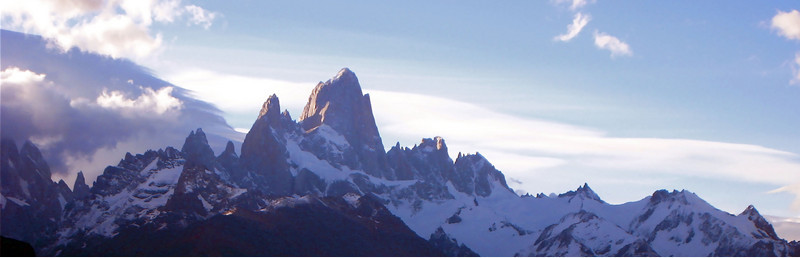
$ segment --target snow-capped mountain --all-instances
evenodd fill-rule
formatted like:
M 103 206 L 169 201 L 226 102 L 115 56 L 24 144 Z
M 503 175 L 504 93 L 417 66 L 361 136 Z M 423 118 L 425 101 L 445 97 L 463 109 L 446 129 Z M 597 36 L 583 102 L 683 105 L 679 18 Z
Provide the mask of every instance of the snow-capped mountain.
M 88 192 L 81 176 L 72 191 L 49 180 L 46 165 L 29 142 L 17 153 L 13 142 L 3 142 L 3 235 L 16 236 L 27 241 L 34 240 L 40 253 L 56 255 L 335 255 L 572 256 L 798 256 L 798 245 L 781 239 L 752 205 L 738 216 L 718 210 L 691 192 L 661 190 L 640 200 L 619 205 L 606 204 L 587 184 L 558 196 L 519 196 L 507 185 L 504 175 L 480 154 L 459 154 L 453 162 L 443 137 L 424 138 L 414 147 L 401 147 L 398 143 L 386 152 L 372 113 L 369 95 L 363 94 L 356 75 L 346 67 L 331 79 L 317 84 L 298 122 L 281 109 L 278 97 L 273 94 L 265 101 L 237 156 L 232 142 L 216 157 L 202 129 L 191 131 L 180 150 L 171 147 L 136 155 L 128 154 L 115 166 L 108 166 Z M 20 216 L 4 216 L 26 206 L 52 210 L 35 235 L 22 235 L 12 226 Z M 38 175 L 36 183 L 15 179 L 21 175 Z M 166 244 L 172 248 L 138 248 Z M 44 197 L 30 198 L 35 191 Z

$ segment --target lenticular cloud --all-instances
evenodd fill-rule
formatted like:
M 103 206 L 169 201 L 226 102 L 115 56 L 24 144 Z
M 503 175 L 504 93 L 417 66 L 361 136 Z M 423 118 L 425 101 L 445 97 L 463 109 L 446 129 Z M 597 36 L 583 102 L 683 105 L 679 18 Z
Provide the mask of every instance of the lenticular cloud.
M 125 60 L 118 60 L 75 50 L 65 53 L 48 49 L 46 41 L 39 37 L 2 30 L 2 88 L 0 110 L 2 137 L 12 139 L 19 143 L 28 140 L 41 147 L 54 172 L 64 175 L 91 168 L 99 170 L 106 165 L 114 164 L 120 155 L 99 155 L 122 146 L 131 151 L 162 148 L 199 126 L 210 132 L 227 132 L 232 130 L 220 115 L 220 111 L 210 104 L 189 97 L 187 91 L 151 75 L 145 69 Z M 90 180 L 101 171 L 85 171 Z M 95 162 L 97 166 L 86 166 Z

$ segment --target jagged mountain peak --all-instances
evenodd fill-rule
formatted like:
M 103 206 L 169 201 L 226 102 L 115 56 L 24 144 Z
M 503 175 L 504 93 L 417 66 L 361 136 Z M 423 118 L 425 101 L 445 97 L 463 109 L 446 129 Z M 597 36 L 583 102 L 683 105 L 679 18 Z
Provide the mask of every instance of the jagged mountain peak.
M 757 209 L 756 209 L 754 205 L 748 205 L 748 206 L 743 212 L 738 215 L 743 216 L 750 216 L 748 217 L 757 216 L 761 216 Z
M 780 239 L 775 231 L 773 226 L 763 217 L 753 205 L 749 205 L 743 212 L 738 215 L 741 216 L 746 216 L 749 221 L 753 222 L 754 226 L 759 230 L 763 231 L 766 236 L 775 240 L 779 240 Z
M 356 79 L 357 81 L 357 78 L 354 72 L 348 68 L 346 66 L 338 71 L 337 75 L 332 78 L 331 80 L 350 79 Z
M 579 186 L 576 191 L 569 191 L 569 192 L 558 195 L 558 197 L 571 197 L 569 198 L 576 197 L 581 198 L 587 200 L 595 200 L 599 202 L 604 203 L 604 202 L 589 186 L 587 182 L 583 186 Z
M 490 195 L 494 191 L 499 190 L 495 185 L 508 191 L 513 194 L 513 190 L 507 185 L 504 175 L 498 170 L 482 155 L 478 151 L 474 154 L 459 155 L 454 164 L 455 172 L 449 175 L 449 179 L 454 185 L 458 191 L 470 194 L 474 194 L 485 197 Z
M 27 139 L 18 152 L 20 156 L 29 158 L 33 163 L 32 165 L 35 166 L 40 177 L 44 179 L 50 180 L 51 176 L 50 168 L 45 160 L 38 147 L 37 147 L 30 141 Z
M 285 139 L 282 134 L 286 133 L 296 126 L 292 121 L 283 119 L 280 113 L 280 104 L 277 96 L 273 94 L 264 103 L 259 117 L 253 124 L 242 143 L 239 162 L 232 160 L 225 161 L 221 165 L 225 166 L 237 185 L 241 187 L 252 188 L 264 187 L 266 192 L 277 194 L 288 194 L 291 190 L 291 179 L 292 175 L 289 170 L 289 164 L 285 161 L 288 156 Z
M 423 151 L 429 152 L 434 151 L 434 150 L 447 152 L 447 147 L 445 141 L 442 137 L 438 136 L 433 137 L 435 138 L 423 138 L 421 142 L 417 147 L 418 148 L 419 148 Z
M 90 194 L 90 187 L 86 184 L 84 175 L 82 171 L 79 171 L 78 173 L 72 189 L 75 199 L 82 199 L 89 196 Z
M 271 94 L 268 98 L 263 104 L 261 109 L 259 113 L 258 120 L 265 116 L 267 116 L 271 120 L 277 120 L 280 114 L 280 103 L 278 98 L 276 94 Z M 288 111 L 286 113 L 288 116 Z
M 173 148 L 134 155 L 128 153 L 119 166 L 106 168 L 89 193 L 94 196 L 79 198 L 79 189 L 85 186 L 85 177 L 80 172 L 73 191 L 74 205 L 61 206 L 65 211 L 65 229 L 79 225 L 82 231 L 63 231 L 59 241 L 70 239 L 75 250 L 90 250 L 106 241 L 127 241 L 125 233 L 148 234 L 180 231 L 196 222 L 215 231 L 229 227 L 249 228 L 240 224 L 209 225 L 204 223 L 256 214 L 274 217 L 279 212 L 312 206 L 312 210 L 334 208 L 352 215 L 353 219 L 367 223 L 367 230 L 391 220 L 395 222 L 392 233 L 404 222 L 420 236 L 431 238 L 450 254 L 475 254 L 508 256 L 521 249 L 523 255 L 656 255 L 707 254 L 718 245 L 726 251 L 752 247 L 767 250 L 787 250 L 772 228 L 752 205 L 737 217 L 716 210 L 691 192 L 662 190 L 641 201 L 618 205 L 605 204 L 587 183 L 560 196 L 539 194 L 535 198 L 519 198 L 506 183 L 505 176 L 480 153 L 459 154 L 455 162 L 450 158 L 445 140 L 441 137 L 424 138 L 411 149 L 398 144 L 385 154 L 371 111 L 369 95 L 363 95 L 354 72 L 346 68 L 313 91 L 299 123 L 291 120 L 287 110 L 281 113 L 278 97 L 274 94 L 265 101 L 252 128 L 245 138 L 239 157 L 232 142 L 215 158 L 205 133 L 199 128 L 188 135 L 180 152 Z M 12 208 L 27 207 L 24 200 L 4 194 Z M 317 234 L 319 229 L 302 222 L 299 233 Z M 700 252 L 680 252 L 690 244 L 705 244 Z M 54 184 L 63 196 L 67 185 L 62 181 Z M 9 173 L 8 163 L 4 160 L 3 173 Z M 662 248 L 673 243 L 684 246 Z M 45 198 L 58 203 L 57 196 Z M 295 227 L 281 232 L 294 232 Z
M 289 121 L 292 121 L 291 115 L 288 110 L 289 109 L 285 109 L 281 114 L 283 117 Z
M 77 174 L 76 180 L 75 180 L 73 188 L 77 186 L 78 185 L 86 184 L 85 181 L 85 177 L 83 172 L 81 171 L 80 170 Z
M 228 141 L 224 150 L 220 155 L 220 156 L 227 155 L 237 156 L 236 152 L 235 151 L 235 147 L 232 141 Z
M 678 202 L 682 204 L 686 205 L 698 202 L 704 202 L 701 198 L 694 193 L 689 191 L 683 190 L 680 191 L 674 190 L 670 192 L 664 189 L 660 189 L 662 190 L 655 191 L 650 198 L 650 203 L 655 204 L 663 202 Z
M 348 69 L 342 69 L 336 76 L 324 83 L 320 82 L 312 92 L 300 118 L 300 125 L 308 134 L 315 133 L 323 124 L 328 126 L 342 136 L 352 148 L 346 151 L 345 156 L 355 157 L 345 165 L 351 168 L 362 170 L 368 174 L 382 178 L 395 178 L 387 165 L 385 150 L 374 119 L 369 95 L 363 95 L 361 87 L 355 74 Z
M 485 157 L 478 152 L 471 154 L 470 153 L 462 154 L 460 151 L 459 154 L 456 160 L 457 163 L 460 159 L 464 162 L 468 162 L 467 161 L 477 165 L 481 165 L 488 161 Z
M 361 122 L 360 120 L 372 118 L 371 106 L 369 102 L 369 96 L 363 95 L 362 90 L 357 78 L 353 72 L 344 67 L 337 75 L 323 83 L 322 81 L 314 88 L 300 118 L 303 128 L 307 130 L 312 129 L 322 124 L 328 124 L 341 133 L 358 132 L 353 130 L 360 128 L 355 123 Z
M 205 134 L 200 127 L 196 131 L 192 131 L 187 137 L 181 150 L 181 151 L 188 162 L 198 163 L 204 165 L 208 170 L 214 167 L 213 163 L 215 158 L 213 151 L 209 145 Z
M 29 140 L 26 140 L 23 144 L 19 151 L 21 155 L 26 156 L 30 156 L 34 157 L 37 156 L 41 156 L 40 150 Z

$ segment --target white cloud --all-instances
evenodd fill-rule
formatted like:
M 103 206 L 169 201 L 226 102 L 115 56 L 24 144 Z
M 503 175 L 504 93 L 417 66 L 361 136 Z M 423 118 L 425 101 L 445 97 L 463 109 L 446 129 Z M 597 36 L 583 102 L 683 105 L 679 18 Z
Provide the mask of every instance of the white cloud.
M 591 16 L 588 14 L 584 15 L 583 13 L 577 12 L 571 24 L 567 28 L 567 32 L 564 34 L 556 36 L 554 39 L 555 40 L 567 42 L 576 37 L 587 24 L 591 20 Z
M 564 4 L 569 4 L 569 8 L 574 11 L 585 6 L 586 5 L 590 2 L 594 2 L 594 0 L 555 0 L 555 4 L 559 5 Z
M 194 97 L 212 103 L 225 112 L 231 114 L 251 114 L 255 120 L 258 109 L 271 94 L 277 94 L 280 100 L 282 108 L 292 110 L 302 110 L 310 93 L 317 84 L 313 82 L 301 83 L 283 81 L 271 79 L 219 73 L 200 69 L 178 71 L 164 76 L 165 79 L 190 91 Z M 294 112 L 295 116 L 300 115 Z
M 777 14 L 772 18 L 771 23 L 771 29 L 777 30 L 778 34 L 789 39 L 800 40 L 800 11 L 796 10 L 793 10 L 789 12 L 784 12 L 779 10 Z
M 769 192 L 770 193 L 774 194 L 775 193 L 789 193 L 799 197 L 797 198 L 796 198 L 792 204 L 792 209 L 796 210 L 800 210 L 800 183 L 795 183 L 797 184 L 788 185 L 775 189 Z
M 216 14 L 212 12 L 208 12 L 208 11 L 200 7 L 193 5 L 189 5 L 184 8 L 189 12 L 191 17 L 190 22 L 196 25 L 200 25 L 207 29 L 211 26 L 212 23 L 215 18 Z
M 634 53 L 630 49 L 629 45 L 615 37 L 605 33 L 594 31 L 594 42 L 597 47 L 601 49 L 609 50 L 612 57 L 619 56 L 630 56 Z
M 22 85 L 37 82 L 41 82 L 45 79 L 46 75 L 44 74 L 38 74 L 29 70 L 22 70 L 16 67 L 8 67 L 8 68 L 0 72 L 0 81 L 2 81 L 4 85 L 10 84 L 13 85 Z
M 142 94 L 135 99 L 129 99 L 121 91 L 111 91 L 110 93 L 105 90 L 97 98 L 95 103 L 104 108 L 119 110 L 126 110 L 137 114 L 148 115 L 154 114 L 161 115 L 169 111 L 179 111 L 183 105 L 182 101 L 172 96 L 173 87 L 163 87 L 157 90 L 147 87 L 142 87 Z
M 155 52 L 162 46 L 162 38 L 160 34 L 151 32 L 150 27 L 154 22 L 170 23 L 186 15 L 191 23 L 208 28 L 216 15 L 194 5 L 182 7 L 179 0 L 127 0 L 89 1 L 59 0 L 55 1 L 33 0 L 20 1 L 4 0 L 3 5 L 2 19 L 9 22 L 4 24 L 5 29 L 17 30 L 40 35 L 52 41 L 55 46 L 65 51 L 73 47 L 86 51 L 107 55 L 116 58 L 142 59 Z

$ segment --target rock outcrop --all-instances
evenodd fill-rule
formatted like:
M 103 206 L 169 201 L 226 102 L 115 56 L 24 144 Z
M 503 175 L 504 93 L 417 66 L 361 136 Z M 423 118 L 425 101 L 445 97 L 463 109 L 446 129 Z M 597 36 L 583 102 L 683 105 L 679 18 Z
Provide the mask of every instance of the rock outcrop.
M 345 150 L 344 165 L 354 169 L 360 169 L 371 175 L 382 178 L 394 179 L 395 177 L 387 165 L 385 150 L 374 119 L 369 94 L 363 95 L 361 87 L 355 74 L 347 68 L 343 68 L 336 76 L 325 82 L 320 82 L 313 91 L 300 117 L 300 124 L 307 133 L 312 133 L 323 125 L 327 125 L 344 136 L 351 148 Z
M 282 133 L 288 130 L 285 126 L 285 117 L 280 115 L 280 105 L 277 96 L 273 94 L 263 105 L 258 117 L 242 143 L 241 158 L 241 163 L 244 169 L 248 171 L 249 180 L 234 182 L 243 187 L 252 188 L 262 188 L 266 192 L 277 195 L 286 195 L 291 194 L 292 178 L 287 162 L 288 154 L 286 149 L 285 140 Z
M 78 172 L 78 173 L 72 189 L 73 191 L 73 196 L 77 199 L 84 199 L 89 197 L 91 193 L 90 192 L 90 187 L 86 184 L 84 175 L 82 171 Z
M 15 141 L 3 138 L 0 142 L 0 185 L 0 202 L 1 208 L 0 225 L 2 236 L 19 240 L 29 243 L 38 248 L 50 241 L 53 237 L 52 233 L 58 228 L 61 217 L 62 211 L 72 198 L 72 193 L 64 181 L 56 183 L 51 180 L 51 172 L 39 149 L 32 143 L 27 140 L 18 151 Z

